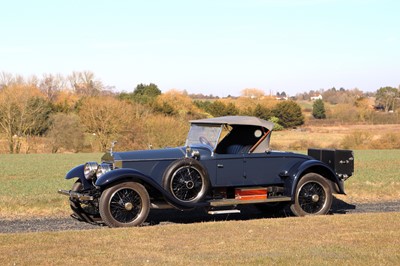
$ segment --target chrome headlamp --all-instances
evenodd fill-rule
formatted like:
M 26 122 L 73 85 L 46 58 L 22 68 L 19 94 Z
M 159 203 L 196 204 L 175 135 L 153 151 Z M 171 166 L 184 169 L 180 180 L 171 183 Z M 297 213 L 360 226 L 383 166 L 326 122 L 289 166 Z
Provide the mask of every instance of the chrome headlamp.
M 93 178 L 93 177 L 96 173 L 98 167 L 98 163 L 96 162 L 87 162 L 84 167 L 84 175 L 87 180 L 89 180 Z
M 104 163 L 100 163 L 102 164 L 98 165 L 96 173 L 96 177 L 99 178 L 106 173 L 112 170 L 110 164 Z

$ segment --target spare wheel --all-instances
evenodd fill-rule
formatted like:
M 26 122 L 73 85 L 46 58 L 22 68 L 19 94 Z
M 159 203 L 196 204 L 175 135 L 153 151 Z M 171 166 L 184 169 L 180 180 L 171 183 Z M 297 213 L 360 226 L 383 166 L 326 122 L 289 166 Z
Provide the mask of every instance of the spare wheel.
M 167 169 L 164 175 L 163 180 L 163 185 L 166 190 L 170 192 L 175 199 L 181 202 L 188 203 L 195 203 L 203 200 L 209 190 L 210 184 L 208 176 L 204 168 L 197 160 L 190 158 L 185 158 L 173 162 Z

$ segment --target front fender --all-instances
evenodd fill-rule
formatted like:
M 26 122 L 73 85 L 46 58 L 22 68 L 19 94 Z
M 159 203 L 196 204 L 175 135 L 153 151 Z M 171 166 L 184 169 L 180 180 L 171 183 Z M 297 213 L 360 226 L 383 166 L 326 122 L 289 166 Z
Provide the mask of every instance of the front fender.
M 159 192 L 164 196 L 166 200 L 174 206 L 179 209 L 188 209 L 197 207 L 208 206 L 210 203 L 187 203 L 176 200 L 172 195 L 159 184 L 155 180 L 139 171 L 132 169 L 124 168 L 120 168 L 107 172 L 96 181 L 95 185 L 103 189 L 104 189 L 114 183 L 127 180 L 138 182 L 150 186 Z
M 344 185 L 342 181 L 338 177 L 332 169 L 326 164 L 318 160 L 307 160 L 290 170 L 288 176 L 293 177 L 285 181 L 291 184 L 286 184 L 290 189 L 290 195 L 294 201 L 295 192 L 297 185 L 301 177 L 307 173 L 313 172 L 321 175 L 326 178 L 330 180 L 337 185 L 338 190 L 336 191 L 340 194 L 345 194 L 344 189 Z
M 123 168 L 119 168 L 108 172 L 103 175 L 99 178 L 96 180 L 95 185 L 101 188 L 103 188 L 115 182 L 126 179 L 140 180 L 145 181 L 151 185 L 153 186 L 157 185 L 157 183 L 149 177 L 139 171 L 138 171 L 134 169 Z
M 70 179 L 75 178 L 79 178 L 84 188 L 84 189 L 88 189 L 94 186 L 85 178 L 84 173 L 84 164 L 78 166 L 73 168 L 66 174 L 65 179 L 69 180 Z

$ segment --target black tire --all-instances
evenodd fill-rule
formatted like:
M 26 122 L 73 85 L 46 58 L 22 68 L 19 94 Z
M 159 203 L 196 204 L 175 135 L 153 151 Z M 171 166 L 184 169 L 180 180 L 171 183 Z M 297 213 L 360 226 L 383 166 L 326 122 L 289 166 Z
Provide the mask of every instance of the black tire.
M 73 211 L 73 217 L 79 220 L 89 222 L 95 222 L 99 217 L 99 213 L 98 209 L 95 205 L 88 202 L 87 204 L 79 201 L 79 200 L 70 198 L 69 201 L 71 210 Z M 80 180 L 78 179 L 73 185 L 71 189 L 71 191 L 77 192 L 81 192 L 83 190 L 83 186 Z
M 290 208 L 294 215 L 298 216 L 313 215 L 320 215 L 327 214 L 331 208 L 332 202 L 332 190 L 329 181 L 325 178 L 318 174 L 314 173 L 308 173 L 302 177 L 297 185 L 295 193 L 295 201 L 290 207 Z
M 166 190 L 170 192 L 175 199 L 181 202 L 188 203 L 194 203 L 202 201 L 206 196 L 210 186 L 210 183 L 206 172 L 201 164 L 197 160 L 190 158 L 185 158 L 174 162 L 169 166 L 164 175 L 163 180 L 163 185 Z
M 125 227 L 140 226 L 146 219 L 149 213 L 150 207 L 150 200 L 148 192 L 143 185 L 135 182 L 124 182 L 108 188 L 104 190 L 100 198 L 99 208 L 101 217 L 104 223 L 111 227 Z

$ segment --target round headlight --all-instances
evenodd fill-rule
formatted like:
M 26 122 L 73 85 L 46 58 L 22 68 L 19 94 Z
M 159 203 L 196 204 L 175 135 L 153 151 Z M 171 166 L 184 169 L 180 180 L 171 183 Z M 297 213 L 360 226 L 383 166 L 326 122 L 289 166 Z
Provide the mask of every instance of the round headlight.
M 87 162 L 84 167 L 84 175 L 87 180 L 88 180 L 92 179 L 96 172 L 98 167 L 98 164 L 95 162 Z
M 112 170 L 109 164 L 105 163 L 103 163 L 99 165 L 96 172 L 96 177 L 99 178 L 106 173 Z

